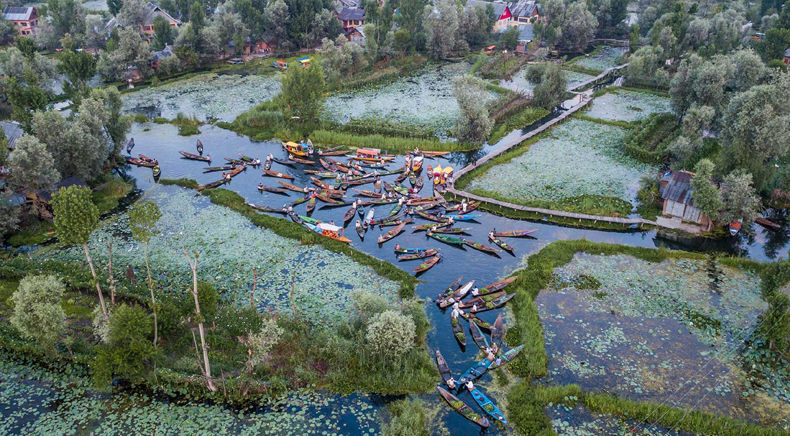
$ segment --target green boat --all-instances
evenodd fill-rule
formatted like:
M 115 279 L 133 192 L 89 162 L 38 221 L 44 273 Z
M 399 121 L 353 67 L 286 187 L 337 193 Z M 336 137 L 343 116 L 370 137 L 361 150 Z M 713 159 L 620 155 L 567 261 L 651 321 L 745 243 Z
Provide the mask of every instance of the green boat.
M 509 350 L 503 353 L 499 356 L 501 360 L 498 366 L 496 363 L 496 361 L 492 363 L 489 369 L 492 369 L 500 367 L 514 360 L 523 348 L 525 346 L 521 345 L 517 347 Z
M 308 223 L 314 225 L 321 223 L 321 221 L 310 217 L 299 215 L 299 217 L 303 222 Z
M 432 229 L 430 228 L 436 227 L 440 228 L 449 226 L 451 224 L 447 223 L 427 223 L 429 224 L 416 225 L 411 227 L 416 231 L 414 232 L 425 231 Z
M 399 202 L 397 203 L 396 203 L 390 211 L 389 215 L 390 217 L 396 215 L 401 210 L 402 206 L 403 205 Z
M 484 428 L 488 428 L 490 424 L 486 417 L 478 414 L 472 410 L 469 406 L 464 403 L 459 399 L 441 387 L 436 387 L 440 394 L 456 412 L 473 422 Z
M 441 242 L 453 245 L 464 245 L 465 242 L 461 239 L 450 236 L 440 234 L 436 234 L 429 231 L 430 232 L 426 232 L 427 236 L 431 237 Z
M 465 349 L 466 343 L 466 338 L 463 327 L 460 322 L 460 318 L 451 317 L 451 325 L 453 333 L 455 337 L 462 349 Z

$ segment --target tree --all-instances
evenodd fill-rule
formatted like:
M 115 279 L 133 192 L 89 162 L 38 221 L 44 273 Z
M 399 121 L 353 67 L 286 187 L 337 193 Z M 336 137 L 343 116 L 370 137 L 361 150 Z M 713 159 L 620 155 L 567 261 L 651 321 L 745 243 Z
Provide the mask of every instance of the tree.
M 327 9 L 322 9 L 321 11 L 316 13 L 308 36 L 308 42 L 312 47 L 321 42 L 324 37 L 328 38 L 345 37 L 342 35 L 342 25 L 335 15 Z
M 54 223 L 57 236 L 60 242 L 66 245 L 81 245 L 87 260 L 99 298 L 101 310 L 105 318 L 109 320 L 108 312 L 87 244 L 91 233 L 98 226 L 99 218 L 99 209 L 93 204 L 91 190 L 85 187 L 72 186 L 67 188 L 63 188 L 53 196 L 52 204 L 54 213 Z
M 240 16 L 244 24 L 250 32 L 253 39 L 257 39 L 263 37 L 266 29 L 264 14 L 268 4 L 268 2 L 264 0 L 232 0 L 233 8 Z
M 66 315 L 60 303 L 66 286 L 54 276 L 47 276 L 41 275 L 37 276 L 29 275 L 21 280 L 18 288 L 10 298 L 14 305 L 13 313 L 10 318 L 10 323 L 24 336 L 47 348 L 53 347 L 65 330 Z
M 527 76 L 530 81 L 536 84 L 533 93 L 533 103 L 538 106 L 551 110 L 562 101 L 564 96 L 567 85 L 567 80 L 564 71 L 559 67 L 553 64 L 544 64 L 542 65 L 533 65 L 529 67 Z
M 752 183 L 752 175 L 739 170 L 737 170 L 724 177 L 723 181 L 722 194 L 723 208 L 720 215 L 721 220 L 727 223 L 738 220 L 742 220 L 745 227 L 748 227 L 754 220 L 760 205 L 760 200 L 756 193 Z
M 267 360 L 272 349 L 279 341 L 285 330 L 279 327 L 275 319 L 267 318 L 262 320 L 262 327 L 259 333 L 247 334 L 247 344 L 250 350 L 249 355 L 250 357 L 247 364 L 250 374 L 254 368 Z
M 107 4 L 109 12 L 114 16 L 118 15 L 121 9 L 123 4 L 123 0 L 107 0 Z
M 284 104 L 283 115 L 287 120 L 293 120 L 299 124 L 317 121 L 320 115 L 325 99 L 325 85 L 323 70 L 319 65 L 312 65 L 305 68 L 292 68 L 282 79 L 281 92 L 281 100 Z
M 358 44 L 349 42 L 344 36 L 339 35 L 334 43 L 327 38 L 323 39 L 321 48 L 318 52 L 324 57 L 322 64 L 326 77 L 329 82 L 335 82 L 342 76 L 350 76 L 355 72 L 367 67 L 367 60 L 364 55 L 364 50 Z
M 150 362 L 156 355 L 156 351 L 152 345 L 150 338 L 152 327 L 150 318 L 141 307 L 123 304 L 113 310 L 109 323 L 108 343 L 99 347 L 94 365 L 94 378 L 101 386 L 117 375 L 133 382 L 141 379 L 149 372 Z
M 122 25 L 133 28 L 136 30 L 144 24 L 145 19 L 147 12 L 146 4 L 144 0 L 123 0 L 122 6 L 118 14 L 118 20 Z
M 401 29 L 405 29 L 410 37 L 411 43 L 410 49 L 414 49 L 421 50 L 426 39 L 423 25 L 424 23 L 424 14 L 426 10 L 425 6 L 431 3 L 426 0 L 401 0 L 397 9 L 400 14 L 397 18 L 397 24 Z
M 452 0 L 437 0 L 435 6 L 431 5 L 425 6 L 424 19 L 423 26 L 427 34 L 426 48 L 430 57 L 436 60 L 449 57 L 452 53 L 460 48 L 459 43 L 464 40 L 460 34 L 460 22 L 457 4 Z
M 8 189 L 0 190 L 0 237 L 18 229 L 18 225 L 20 216 L 20 207 L 12 203 L 12 198 L 13 192 Z
M 34 39 L 29 37 L 25 37 L 20 35 L 14 39 L 14 46 L 21 52 L 24 57 L 30 61 L 32 61 L 38 49 L 37 45 Z
M 775 59 L 782 59 L 785 51 L 790 45 L 790 29 L 784 29 L 772 28 L 765 33 L 765 38 L 758 44 L 758 49 L 763 58 L 766 62 Z
M 372 317 L 367 327 L 366 339 L 370 349 L 381 357 L 390 361 L 399 359 L 414 346 L 415 334 L 415 324 L 411 318 L 392 310 L 389 310 Z
M 97 66 L 97 70 L 102 77 L 108 81 L 120 81 L 125 80 L 125 75 L 129 66 L 133 66 L 137 68 L 144 79 L 150 72 L 151 46 L 142 39 L 139 33 L 136 29 L 127 28 L 118 31 L 118 46 L 114 50 L 110 51 L 108 42 L 108 50 L 101 53 Z
M 106 149 L 91 134 L 83 123 L 76 122 L 71 124 L 58 112 L 53 111 L 37 112 L 32 120 L 32 131 L 40 141 L 44 143 L 52 157 L 59 174 L 63 178 L 74 176 L 89 180 L 100 174 L 107 157 Z
M 60 59 L 59 71 L 67 76 L 64 85 L 64 91 L 75 104 L 79 105 L 80 100 L 90 92 L 89 82 L 95 74 L 96 70 L 96 61 L 93 55 L 85 51 L 76 52 L 72 51 L 64 51 Z
M 84 42 L 84 46 L 87 48 L 91 48 L 104 49 L 107 44 L 104 19 L 98 15 L 89 15 L 86 19 L 86 26 Z
M 173 43 L 174 39 L 174 32 L 168 20 L 162 16 L 157 16 L 154 20 L 153 24 L 154 36 L 152 43 L 153 50 L 162 50 L 165 46 Z
M 97 88 L 92 90 L 90 96 L 91 98 L 100 102 L 103 106 L 104 111 L 103 122 L 103 129 L 104 133 L 109 139 L 110 148 L 109 153 L 111 157 L 119 155 L 126 142 L 126 138 L 131 128 L 132 120 L 130 115 L 123 114 L 123 100 L 119 91 L 114 87 L 108 87 L 106 88 Z M 83 116 L 82 110 L 79 115 Z
M 561 0 L 547 0 L 543 5 L 542 14 L 546 19 L 548 23 L 559 23 L 562 21 L 565 11 L 565 3 Z
M 284 0 L 275 0 L 265 9 L 263 19 L 265 26 L 267 35 L 277 41 L 280 47 L 284 49 L 289 49 L 292 45 L 288 38 L 288 25 L 291 17 L 289 11 L 289 7 Z
M 401 55 L 405 55 L 413 46 L 413 43 L 411 35 L 406 29 L 400 29 L 393 34 L 393 43 L 394 49 L 398 51 Z
M 593 39 L 598 24 L 594 15 L 587 9 L 587 4 L 583 1 L 579 0 L 569 5 L 565 11 L 564 18 L 561 29 L 562 33 L 561 43 L 564 47 L 580 51 L 586 47 L 589 41 Z
M 309 45 L 311 38 L 311 33 L 316 15 L 322 12 L 324 8 L 322 1 L 318 0 L 285 0 L 290 17 L 285 24 L 287 31 L 288 39 L 298 47 L 303 48 Z
M 10 161 L 9 170 L 11 182 L 28 193 L 36 193 L 42 190 L 51 190 L 62 177 L 53 165 L 53 158 L 46 148 L 36 137 L 26 134 L 15 141 L 15 149 Z M 36 195 L 33 207 L 34 213 L 41 210 Z
M 631 32 L 629 34 L 629 51 L 632 53 L 636 52 L 639 48 L 640 34 L 640 26 L 636 23 L 632 28 Z
M 30 131 L 33 112 L 45 109 L 49 101 L 46 92 L 36 85 L 23 86 L 15 77 L 7 78 L 5 82 L 7 91 L 8 101 L 12 108 L 12 118 L 21 123 L 24 131 Z
M 455 79 L 453 83 L 453 93 L 457 100 L 461 113 L 461 117 L 456 128 L 456 136 L 459 140 L 474 143 L 482 143 L 490 136 L 494 121 L 490 118 L 486 104 L 486 89 L 481 85 L 480 80 L 468 75 L 464 75 Z
M 204 325 L 205 317 L 201 314 L 199 298 L 199 293 L 197 275 L 197 268 L 198 254 L 194 252 L 194 262 L 186 250 L 184 252 L 192 272 L 193 281 L 193 285 L 190 291 L 194 299 L 195 309 L 195 322 L 197 323 L 200 337 L 203 359 L 198 358 L 198 363 L 202 373 L 206 380 L 208 389 L 213 392 L 218 391 L 211 376 L 211 371 L 208 353 L 208 346 L 206 341 Z M 193 332 L 193 340 L 194 338 L 194 330 Z
M 518 45 L 520 33 L 518 27 L 514 26 L 509 26 L 501 35 L 501 45 L 508 50 L 514 51 Z
M 144 249 L 144 255 L 147 277 L 146 283 L 148 284 L 151 298 L 151 309 L 153 313 L 154 329 L 154 335 L 153 344 L 156 349 L 158 340 L 158 322 L 156 301 L 154 293 L 154 285 L 151 274 L 148 257 L 148 245 L 152 237 L 156 236 L 159 232 L 156 228 L 156 224 L 162 215 L 157 205 L 151 201 L 147 201 L 132 208 L 129 214 L 131 232 L 134 239 L 139 242 L 143 243 Z
M 47 0 L 46 19 L 40 19 L 41 22 L 48 22 L 51 26 L 51 33 L 53 41 L 59 41 L 64 35 L 69 34 L 76 39 L 80 39 L 85 30 L 85 19 L 87 14 L 80 0 Z
M 709 159 L 701 159 L 695 167 L 695 175 L 691 180 L 692 196 L 695 206 L 700 209 L 701 213 L 709 218 L 708 225 L 708 230 L 710 230 L 712 222 L 718 218 L 719 212 L 722 207 L 722 202 L 721 193 L 716 185 L 711 181 L 713 176 L 714 165 Z

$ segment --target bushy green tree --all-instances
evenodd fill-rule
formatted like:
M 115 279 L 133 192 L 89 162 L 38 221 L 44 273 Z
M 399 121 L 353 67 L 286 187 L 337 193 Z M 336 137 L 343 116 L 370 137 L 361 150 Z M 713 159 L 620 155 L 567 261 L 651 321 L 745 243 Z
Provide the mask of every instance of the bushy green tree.
M 291 18 L 288 4 L 283 0 L 275 0 L 264 10 L 263 20 L 267 36 L 273 39 L 278 43 L 280 48 L 288 50 L 294 46 L 289 39 L 288 26 Z
M 11 157 L 9 166 L 10 180 L 12 184 L 22 189 L 27 193 L 36 193 L 41 190 L 51 190 L 62 177 L 53 164 L 53 157 L 47 150 L 46 146 L 33 136 L 25 134 L 15 142 L 15 150 Z M 33 212 L 37 213 L 41 207 L 37 202 L 33 204 Z
M 165 46 L 173 43 L 175 31 L 167 19 L 162 16 L 157 16 L 154 20 L 153 24 L 154 36 L 152 42 L 152 48 L 155 50 L 162 50 Z
M 65 323 L 66 315 L 60 304 L 65 287 L 55 276 L 34 276 L 30 275 L 21 280 L 18 288 L 13 294 L 10 299 L 14 306 L 13 312 L 10 318 L 11 324 L 25 337 L 32 340 L 45 347 L 52 347 L 59 339 L 65 330 Z
M 278 343 L 285 331 L 283 328 L 279 327 L 275 319 L 267 318 L 262 320 L 262 326 L 260 332 L 249 334 L 247 340 L 250 352 L 250 356 L 248 364 L 251 369 L 263 363 L 267 360 L 272 349 Z
M 565 92 L 567 84 L 567 80 L 564 71 L 559 67 L 553 64 L 540 64 L 536 65 L 532 65 L 528 68 L 527 75 L 528 79 L 536 85 L 533 91 L 533 104 L 549 110 L 553 109 L 556 105 L 562 102 Z
M 144 79 L 150 72 L 151 46 L 142 39 L 138 31 L 133 28 L 127 28 L 119 31 L 118 36 L 117 48 L 111 51 L 109 49 L 109 42 L 107 51 L 102 52 L 97 64 L 97 71 L 106 81 L 121 81 L 125 80 L 125 75 L 127 71 L 127 67 L 132 66 L 136 67 Z
M 82 98 L 86 96 L 90 91 L 89 82 L 96 72 L 96 60 L 93 55 L 85 51 L 76 52 L 74 51 L 63 51 L 58 67 L 60 72 L 66 75 L 66 79 L 64 82 L 64 91 L 74 103 L 78 105 Z
M 335 82 L 342 77 L 348 77 L 361 70 L 367 66 L 367 60 L 363 48 L 358 44 L 349 42 L 344 36 L 339 35 L 334 42 L 324 37 L 319 53 L 323 56 L 321 63 L 328 81 Z
M 140 307 L 123 304 L 115 308 L 109 322 L 109 339 L 107 344 L 98 347 L 96 359 L 92 366 L 94 371 L 94 380 L 100 385 L 105 385 L 116 376 L 132 382 L 143 380 L 153 366 L 151 362 L 157 355 L 151 341 L 152 324 L 149 315 Z
M 126 138 L 131 128 L 132 120 L 131 116 L 123 113 L 123 101 L 120 93 L 115 87 L 108 87 L 104 88 L 96 88 L 91 91 L 90 97 L 103 105 L 103 113 L 102 117 L 103 125 L 103 130 L 109 141 L 109 156 L 118 156 L 126 142 Z M 80 112 L 80 117 L 84 117 L 83 112 Z
M 127 27 L 131 27 L 136 29 L 143 25 L 145 20 L 147 9 L 145 0 L 123 0 L 122 6 L 117 17 L 120 23 Z
M 434 5 L 429 5 L 425 6 L 425 11 L 423 15 L 423 27 L 425 30 L 427 38 L 426 43 L 426 49 L 430 57 L 436 60 L 450 57 L 452 53 L 467 48 L 465 40 L 460 33 L 461 30 L 459 14 L 459 4 L 451 0 L 437 0 Z
M 123 0 L 107 0 L 107 4 L 109 12 L 114 16 L 118 14 L 121 9 L 123 5 Z
M 32 129 L 38 139 L 43 142 L 54 159 L 54 164 L 61 177 L 77 176 L 85 180 L 90 180 L 101 174 L 107 158 L 107 149 L 92 133 L 84 121 L 79 119 L 71 124 L 58 112 L 53 111 L 38 112 L 33 116 Z M 86 109 L 92 105 L 86 104 Z
M 98 226 L 99 218 L 99 211 L 92 201 L 92 194 L 89 188 L 76 186 L 72 186 L 67 188 L 63 188 L 55 194 L 51 203 L 54 211 L 54 222 L 56 233 L 60 242 L 66 245 L 81 245 L 89 265 L 104 317 L 109 319 L 108 312 L 87 244 L 91 233 Z
M 577 1 L 567 6 L 561 28 L 562 32 L 561 45 L 566 48 L 581 51 L 586 47 L 589 41 L 593 39 L 598 23 L 594 15 L 588 10 L 587 5 L 584 1 Z
M 361 319 L 366 320 L 387 310 L 390 308 L 388 301 L 381 295 L 362 290 L 358 290 L 351 293 L 350 298 L 351 298 L 353 310 Z
M 760 205 L 760 200 L 753 186 L 752 179 L 752 175 L 739 170 L 731 173 L 724 177 L 722 185 L 722 195 L 723 207 L 720 215 L 720 219 L 727 223 L 737 220 L 743 220 L 743 224 L 746 228 L 753 222 L 757 215 Z
M 415 326 L 412 319 L 393 310 L 389 310 L 372 317 L 367 327 L 366 339 L 369 347 L 375 353 L 387 359 L 396 360 L 406 353 L 414 346 L 415 332 Z
M 506 49 L 512 51 L 516 49 L 519 41 L 520 34 L 519 29 L 515 26 L 509 26 L 502 34 L 500 40 L 500 44 Z
M 714 165 L 709 159 L 701 159 L 695 167 L 695 176 L 691 179 L 692 196 L 695 206 L 699 208 L 701 213 L 709 218 L 708 226 L 708 230 L 710 229 L 712 222 L 718 218 L 722 203 L 721 193 L 718 187 L 712 181 L 714 169 Z
M 472 76 L 466 75 L 455 78 L 453 82 L 453 94 L 456 98 L 461 112 L 461 117 L 455 129 L 455 135 L 459 140 L 472 143 L 482 143 L 490 136 L 494 122 L 490 117 L 486 103 L 486 90 L 480 80 Z
M 0 237 L 6 234 L 14 231 L 18 229 L 18 227 L 20 216 L 20 207 L 12 202 L 12 190 L 5 189 L 0 191 Z
M 154 290 L 154 285 L 151 274 L 148 256 L 148 245 L 151 239 L 160 232 L 155 227 L 162 214 L 155 202 L 147 201 L 133 207 L 129 213 L 130 227 L 133 238 L 137 241 L 143 243 L 144 249 L 144 257 L 146 268 L 147 277 L 146 281 L 149 287 L 151 299 L 151 309 L 153 313 L 154 329 L 154 338 L 153 343 L 156 348 L 158 341 L 158 321 L 156 301 Z
M 318 121 L 325 99 L 325 91 L 326 87 L 323 70 L 319 65 L 312 65 L 305 68 L 292 68 L 282 77 L 282 93 L 280 98 L 284 106 L 283 115 L 286 120 L 300 124 Z

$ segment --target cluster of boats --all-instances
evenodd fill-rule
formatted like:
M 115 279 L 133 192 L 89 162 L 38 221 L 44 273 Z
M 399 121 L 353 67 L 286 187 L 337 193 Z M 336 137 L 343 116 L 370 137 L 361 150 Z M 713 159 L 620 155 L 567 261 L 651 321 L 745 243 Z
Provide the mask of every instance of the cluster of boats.
M 463 350 L 466 344 L 466 336 L 460 318 L 465 319 L 469 324 L 469 330 L 474 342 L 482 351 L 485 356 L 466 371 L 456 381 L 449 366 L 439 350 L 436 351 L 436 362 L 447 390 L 441 386 L 437 387 L 439 393 L 457 413 L 485 428 L 490 425 L 488 418 L 478 413 L 451 392 L 461 393 L 465 390 L 469 392 L 474 400 L 487 415 L 504 424 L 508 422 L 495 404 L 474 385 L 474 381 L 484 375 L 487 371 L 501 367 L 512 361 L 523 350 L 523 345 L 504 351 L 503 340 L 505 330 L 502 315 L 498 315 L 493 325 L 477 317 L 476 313 L 499 308 L 505 305 L 516 294 L 506 294 L 503 289 L 517 278 L 512 277 L 489 285 L 481 289 L 474 287 L 474 279 L 464 284 L 460 277 L 437 296 L 436 303 L 442 308 L 453 306 L 451 316 L 452 332 Z M 465 302 L 461 301 L 471 293 L 475 298 Z M 482 330 L 487 330 L 489 334 L 485 334 Z

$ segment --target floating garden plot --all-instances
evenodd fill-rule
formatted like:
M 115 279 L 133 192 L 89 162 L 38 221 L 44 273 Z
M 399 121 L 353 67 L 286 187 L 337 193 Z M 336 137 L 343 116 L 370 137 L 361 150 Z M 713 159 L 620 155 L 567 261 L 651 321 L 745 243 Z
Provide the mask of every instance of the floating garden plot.
M 332 95 L 327 100 L 325 106 L 329 119 L 341 123 L 346 123 L 353 119 L 373 118 L 410 124 L 433 129 L 439 132 L 447 132 L 453 127 L 460 114 L 457 102 L 452 92 L 453 79 L 466 73 L 470 69 L 467 63 L 456 63 L 428 67 L 419 74 L 403 78 L 382 87 L 370 87 L 355 91 Z
M 280 91 L 280 82 L 278 76 L 249 75 L 245 76 L 230 74 L 225 75 L 207 74 L 167 84 L 143 89 L 124 95 L 124 110 L 128 112 L 143 113 L 152 118 L 156 117 L 175 118 L 178 113 L 182 113 L 189 117 L 194 115 L 201 120 L 215 118 L 226 121 L 233 121 L 238 115 L 263 101 L 271 98 Z
M 671 112 L 670 99 L 649 93 L 630 90 L 618 89 L 612 89 L 605 94 L 594 99 L 591 108 L 584 113 L 591 117 L 607 120 L 622 121 L 632 121 L 643 120 L 653 113 Z
M 150 199 L 158 203 L 163 215 L 158 224 L 161 233 L 150 241 L 149 252 L 152 272 L 161 276 L 156 280 L 161 289 L 182 292 L 191 282 L 191 274 L 182 250 L 199 251 L 198 272 L 201 279 L 211 282 L 228 301 L 248 305 L 252 279 L 252 269 L 257 268 L 260 274 L 255 300 L 260 311 L 291 312 L 291 285 L 298 315 L 329 321 L 340 319 L 347 313 L 350 293 L 357 288 L 380 294 L 393 301 L 397 298 L 398 284 L 376 274 L 371 268 L 359 265 L 346 256 L 322 248 L 316 245 L 301 245 L 297 241 L 281 237 L 270 231 L 256 227 L 242 216 L 178 188 L 157 186 L 150 192 Z M 130 263 L 138 274 L 144 274 L 143 246 L 131 240 L 127 216 L 125 214 L 94 232 L 89 243 L 93 257 L 103 264 L 107 261 L 106 242 L 113 241 L 113 261 L 120 275 Z M 81 250 L 73 248 L 56 254 L 84 264 Z
M 761 374 L 759 365 L 748 374 L 743 368 L 747 367 L 739 350 L 758 321 L 758 317 L 768 306 L 760 297 L 760 279 L 752 273 L 719 265 L 714 261 L 672 259 L 655 264 L 624 255 L 611 256 L 577 254 L 569 264 L 555 269 L 550 290 L 541 292 L 536 300 L 544 329 L 551 382 L 561 384 L 577 383 L 585 390 L 599 392 L 604 391 L 638 401 L 663 401 L 679 388 L 681 392 L 669 404 L 681 407 L 694 407 L 707 412 L 772 425 L 790 414 L 790 398 L 786 394 L 790 381 L 790 374 L 779 372 Z
M 624 55 L 624 49 L 619 47 L 602 46 L 595 54 L 588 56 L 582 56 L 572 60 L 570 64 L 593 70 L 603 71 L 609 68 L 617 66 L 617 60 Z
M 653 168 L 625 156 L 620 151 L 624 130 L 620 128 L 576 119 L 572 119 L 549 132 L 548 136 L 531 145 L 529 150 L 505 163 L 491 167 L 487 172 L 471 181 L 468 187 L 473 191 L 483 191 L 520 202 L 537 200 L 548 201 L 559 201 L 587 195 L 614 197 L 627 201 L 633 200 L 642 176 L 654 172 Z

